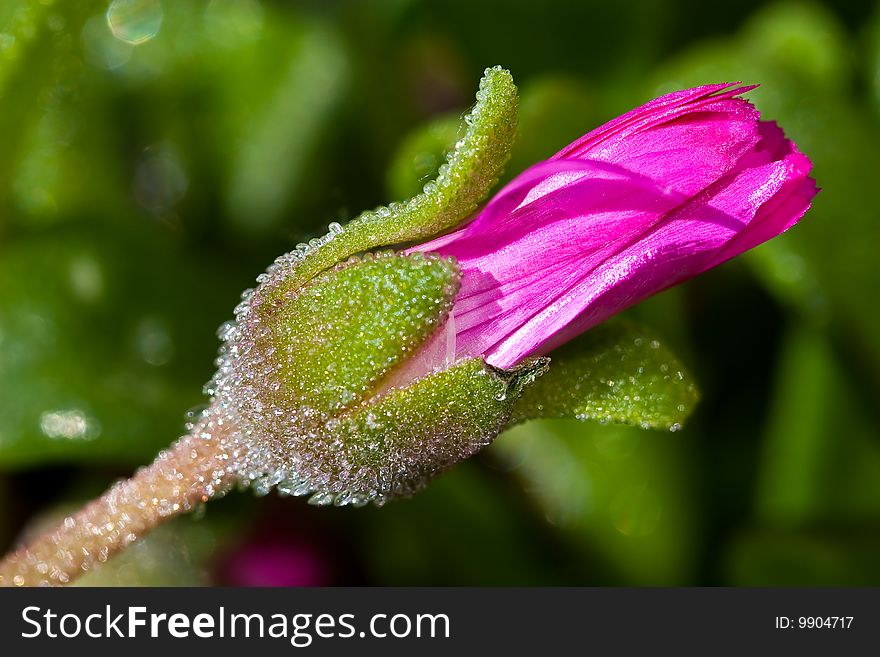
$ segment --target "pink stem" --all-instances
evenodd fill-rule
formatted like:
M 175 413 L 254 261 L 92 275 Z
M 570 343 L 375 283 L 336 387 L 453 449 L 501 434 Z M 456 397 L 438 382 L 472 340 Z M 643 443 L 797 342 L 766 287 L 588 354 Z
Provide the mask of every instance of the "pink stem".
M 167 450 L 160 453 L 151 465 L 140 469 L 129 479 L 117 482 L 99 498 L 89 503 L 74 515 L 67 517 L 55 528 L 37 536 L 8 555 L 0 563 L 0 586 L 49 586 L 66 584 L 132 543 L 167 519 L 190 511 L 214 497 L 227 492 L 236 480 L 225 436 L 230 432 L 224 427 L 212 423 L 212 433 L 195 432 L 180 439 Z

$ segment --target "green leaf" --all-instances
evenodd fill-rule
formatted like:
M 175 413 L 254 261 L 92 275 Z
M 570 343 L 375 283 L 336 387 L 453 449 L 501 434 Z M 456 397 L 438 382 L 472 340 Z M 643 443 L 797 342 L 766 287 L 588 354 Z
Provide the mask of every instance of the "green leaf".
M 13 242 L 0 259 L 0 408 L 0 467 L 10 468 L 49 462 L 139 463 L 151 458 L 183 430 L 185 409 L 205 402 L 199 390 L 209 375 L 214 346 L 209 339 L 227 303 L 224 294 L 205 289 L 203 279 L 210 279 L 219 291 L 229 289 L 226 274 L 206 261 L 174 259 L 172 246 L 149 231 L 126 226 L 127 233 L 107 226 L 91 231 L 79 225 L 75 231 L 58 230 Z
M 809 327 L 798 327 L 787 332 L 783 345 L 773 400 L 763 442 L 763 450 L 756 494 L 756 512 L 762 522 L 789 527 L 871 520 L 880 515 L 880 453 L 873 410 L 850 375 L 842 366 L 828 339 Z
M 502 470 L 509 473 L 531 502 L 543 522 L 544 531 L 553 535 L 554 544 L 569 545 L 573 558 L 566 575 L 569 579 L 597 584 L 686 585 L 697 561 L 693 551 L 696 509 L 692 474 L 689 469 L 693 450 L 691 432 L 681 432 L 658 437 L 631 426 L 579 423 L 563 420 L 537 420 L 504 432 L 487 450 Z
M 676 357 L 652 335 L 644 330 L 619 320 L 602 324 L 552 354 L 552 364 L 548 374 L 525 392 L 515 409 L 512 422 L 516 423 L 535 418 L 568 418 L 635 425 L 645 428 L 677 430 L 692 411 L 698 399 L 698 391 L 690 375 Z
M 497 67 L 487 69 L 480 83 L 476 104 L 465 120 L 468 127 L 463 138 L 459 140 L 440 169 L 436 180 L 427 184 L 422 193 L 401 204 L 395 203 L 363 214 L 352 221 L 337 235 L 320 249 L 315 250 L 296 268 L 294 276 L 300 282 L 353 254 L 383 246 L 429 238 L 457 225 L 470 215 L 498 181 L 508 160 L 516 132 L 517 118 L 517 92 L 509 71 Z
M 443 323 L 458 290 L 458 270 L 454 261 L 431 256 L 384 253 L 350 260 L 318 276 L 300 290 L 291 289 L 286 279 L 280 280 L 281 291 L 270 289 L 268 296 L 255 302 L 256 326 L 269 328 L 258 335 L 253 348 L 245 357 L 253 366 L 246 384 L 260 390 L 266 401 L 315 421 L 322 421 L 372 394 L 380 379 L 415 351 Z

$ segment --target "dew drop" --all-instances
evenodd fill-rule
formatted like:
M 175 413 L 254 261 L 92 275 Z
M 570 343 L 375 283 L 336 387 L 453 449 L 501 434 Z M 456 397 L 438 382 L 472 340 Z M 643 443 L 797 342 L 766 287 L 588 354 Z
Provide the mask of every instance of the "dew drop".
M 113 35 L 119 40 L 132 45 L 140 45 L 154 38 L 159 32 L 163 18 L 163 10 L 159 0 L 113 0 L 106 13 L 106 21 Z

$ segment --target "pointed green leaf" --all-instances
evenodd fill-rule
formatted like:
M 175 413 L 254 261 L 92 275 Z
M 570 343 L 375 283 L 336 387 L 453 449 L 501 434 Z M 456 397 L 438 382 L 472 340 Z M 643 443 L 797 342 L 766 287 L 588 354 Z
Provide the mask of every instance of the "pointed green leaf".
M 513 424 L 535 418 L 569 418 L 635 425 L 647 428 L 678 430 L 698 400 L 698 392 L 689 374 L 673 354 L 649 333 L 622 321 L 612 321 L 595 328 L 568 345 L 553 352 L 550 372 L 524 393 L 513 414 Z
M 469 216 L 497 182 L 507 162 L 516 133 L 517 117 L 517 92 L 510 73 L 499 67 L 486 69 L 477 94 L 477 103 L 465 120 L 467 130 L 448 155 L 446 164 L 440 167 L 436 180 L 425 185 L 423 192 L 402 204 L 395 203 L 360 215 L 320 248 L 311 251 L 292 273 L 292 284 L 299 284 L 319 272 L 351 255 L 381 246 L 426 239 L 454 227 Z
M 317 277 L 302 289 L 255 304 L 255 327 L 268 327 L 258 333 L 253 349 L 245 357 L 252 365 L 248 384 L 260 391 L 262 405 L 301 414 L 304 420 L 323 419 L 363 399 L 371 393 L 379 379 L 412 353 L 443 321 L 458 289 L 458 271 L 453 261 L 431 256 L 384 253 L 351 260 Z
M 532 80 L 520 92 L 517 136 L 503 179 L 510 179 L 535 163 L 546 158 L 581 135 L 586 127 L 601 123 L 603 116 L 602 108 L 586 87 L 575 78 L 553 75 L 544 75 Z M 441 116 L 419 126 L 409 133 L 397 149 L 387 175 L 387 189 L 392 198 L 407 198 L 421 192 L 423 185 L 436 176 L 448 153 L 463 134 L 463 127 L 458 113 Z

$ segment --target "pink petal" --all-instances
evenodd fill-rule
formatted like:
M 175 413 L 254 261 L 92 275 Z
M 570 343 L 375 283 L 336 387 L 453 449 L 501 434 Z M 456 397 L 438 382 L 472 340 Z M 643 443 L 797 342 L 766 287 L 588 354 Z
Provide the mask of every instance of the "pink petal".
M 623 310 L 654 294 L 699 274 L 783 232 L 803 216 L 816 192 L 815 183 L 807 177 L 790 178 L 803 164 L 798 153 L 782 161 L 747 170 L 670 213 L 655 229 L 596 268 L 563 295 L 558 296 L 544 309 L 485 353 L 489 362 L 500 367 L 508 367 L 526 355 L 547 352 Z
M 686 198 L 612 164 L 575 160 L 541 164 L 527 172 L 501 192 L 475 221 L 449 239 L 432 242 L 417 248 L 458 258 L 462 271 L 462 285 L 454 309 L 457 357 L 490 353 L 501 336 L 514 333 L 544 308 L 553 297 L 561 295 L 619 249 L 621 242 L 636 239 Z M 547 169 L 569 174 L 573 181 L 562 185 L 532 201 L 522 199 L 533 188 L 534 176 Z
M 670 187 L 683 194 L 694 194 L 734 169 L 742 157 L 752 150 L 760 138 L 757 130 L 758 114 L 752 105 L 741 99 L 727 98 L 701 104 L 699 110 L 690 107 L 687 114 L 675 117 L 612 141 L 604 141 L 585 149 L 577 149 L 577 157 L 613 163 Z
M 560 151 L 550 159 L 567 159 L 580 157 L 610 141 L 618 143 L 633 134 L 682 115 L 691 109 L 699 108 L 701 104 L 738 96 L 756 87 L 757 85 L 738 87 L 733 83 L 721 83 L 693 88 L 671 93 L 657 98 L 614 119 L 585 135 Z
M 809 175 L 811 163 L 774 123 L 760 122 L 756 109 L 736 96 L 751 87 L 732 88 L 724 83 L 667 95 L 614 120 L 580 139 L 549 160 L 529 168 L 508 185 L 463 229 L 413 249 L 457 257 L 462 271 L 462 287 L 453 309 L 456 358 L 483 355 L 493 366 L 510 367 L 529 354 L 545 352 L 650 295 L 700 273 L 783 232 L 804 214 L 817 190 Z

